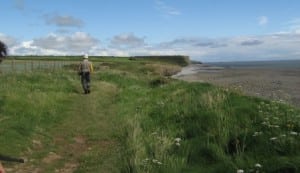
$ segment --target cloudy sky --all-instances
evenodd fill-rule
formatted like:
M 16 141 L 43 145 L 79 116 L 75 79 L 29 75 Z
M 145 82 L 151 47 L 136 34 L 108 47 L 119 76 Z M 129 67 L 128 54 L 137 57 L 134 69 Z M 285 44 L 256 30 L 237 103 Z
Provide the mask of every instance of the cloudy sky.
M 169 0 L 0 0 L 0 40 L 8 44 L 10 55 L 80 55 L 84 53 L 95 55 L 129 56 L 134 55 L 188 55 L 191 59 L 205 62 L 218 61 L 280 60 L 289 59 L 300 59 L 300 0 Z

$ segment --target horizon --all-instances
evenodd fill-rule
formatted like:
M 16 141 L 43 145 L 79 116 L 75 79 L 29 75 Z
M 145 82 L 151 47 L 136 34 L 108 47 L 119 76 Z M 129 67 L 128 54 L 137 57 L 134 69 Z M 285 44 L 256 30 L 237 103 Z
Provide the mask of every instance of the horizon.
M 229 0 L 225 2 L 221 0 L 205 0 L 201 1 L 193 0 L 186 2 L 178 0 L 147 0 L 142 2 L 137 0 L 127 1 L 112 0 L 108 1 L 102 0 L 78 1 L 66 0 L 62 1 L 56 0 L 46 0 L 41 2 L 32 0 L 14 0 L 10 1 L 1 1 L 2 9 L 0 13 L 0 20 L 5 22 L 0 31 L 0 40 L 7 44 L 10 55 L 43 55 L 50 56 L 81 55 L 87 53 L 92 56 L 126 56 L 169 55 L 187 55 L 192 60 L 204 62 L 234 61 L 300 60 L 300 12 L 298 8 L 300 4 L 297 0 L 268 2 L 256 0 L 248 1 Z
M 300 62 L 300 59 L 283 59 L 265 60 L 246 60 L 238 61 L 240 60 L 230 61 L 201 61 L 190 59 L 190 56 L 189 58 L 192 64 L 193 63 L 201 63 L 205 64 L 224 63 L 253 63 L 260 62 L 264 63 L 273 62 L 292 62 L 290 61 L 296 62 Z M 186 56 L 184 55 L 148 55 L 130 56 L 119 56 L 101 55 L 89 55 L 89 57 L 94 58 L 128 58 L 137 57 L 135 58 L 144 57 L 155 56 L 159 57 L 176 56 Z M 34 57 L 32 58 L 39 57 L 54 57 L 52 58 L 61 57 L 82 57 L 82 55 L 78 55 L 80 54 L 76 55 L 8 55 L 7 58 L 20 57 Z

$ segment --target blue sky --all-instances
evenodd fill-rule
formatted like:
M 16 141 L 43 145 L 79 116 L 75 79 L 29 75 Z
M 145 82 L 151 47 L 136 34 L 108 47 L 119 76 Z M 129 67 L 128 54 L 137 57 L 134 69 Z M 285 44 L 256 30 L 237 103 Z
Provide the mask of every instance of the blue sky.
M 1 7 L 0 16 L 1 23 L 0 32 L 0 39 L 7 44 L 11 55 L 80 55 L 86 53 L 93 55 L 106 55 L 121 56 L 144 55 L 188 55 L 192 59 L 206 62 L 213 61 L 234 61 L 269 60 L 300 59 L 300 0 L 275 0 L 271 1 L 265 0 L 38 0 L 0 0 Z

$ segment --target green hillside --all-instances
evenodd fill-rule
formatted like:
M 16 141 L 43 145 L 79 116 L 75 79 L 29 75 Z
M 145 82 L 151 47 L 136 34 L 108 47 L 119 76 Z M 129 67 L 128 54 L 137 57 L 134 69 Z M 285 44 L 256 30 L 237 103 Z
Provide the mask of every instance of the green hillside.
M 0 73 L 0 153 L 16 157 L 26 158 L 26 163 L 22 164 L 3 162 L 8 172 L 43 172 L 47 173 L 60 172 L 91 173 L 99 172 L 118 173 L 180 173 L 185 172 L 194 173 L 233 173 L 240 169 L 246 172 L 268 172 L 275 173 L 300 171 L 300 111 L 286 104 L 242 95 L 229 89 L 221 88 L 205 83 L 190 83 L 170 78 L 171 75 L 179 71 L 184 64 L 180 61 L 173 61 L 164 59 L 134 58 L 101 58 L 91 57 L 94 62 L 95 71 L 92 75 L 92 92 L 88 95 L 82 94 L 79 77 L 75 71 L 77 64 L 73 62 L 56 69 L 38 69 L 22 73 Z

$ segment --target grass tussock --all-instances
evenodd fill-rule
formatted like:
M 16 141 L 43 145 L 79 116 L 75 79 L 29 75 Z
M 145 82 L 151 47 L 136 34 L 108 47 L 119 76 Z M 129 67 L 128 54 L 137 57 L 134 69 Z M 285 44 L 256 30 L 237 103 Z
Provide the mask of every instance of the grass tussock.
M 179 72 L 180 72 L 181 68 L 181 67 L 177 65 L 165 64 L 157 64 L 154 63 L 150 64 L 146 64 L 144 68 L 143 67 L 144 73 L 147 72 L 151 72 L 156 75 L 165 76 L 170 76 L 174 75 Z

